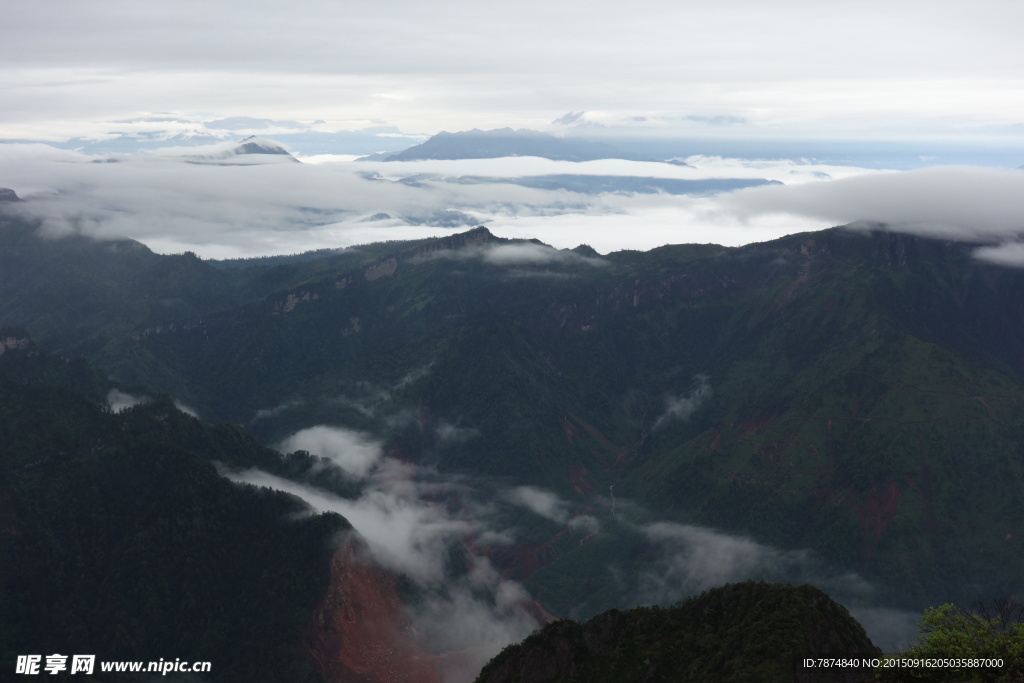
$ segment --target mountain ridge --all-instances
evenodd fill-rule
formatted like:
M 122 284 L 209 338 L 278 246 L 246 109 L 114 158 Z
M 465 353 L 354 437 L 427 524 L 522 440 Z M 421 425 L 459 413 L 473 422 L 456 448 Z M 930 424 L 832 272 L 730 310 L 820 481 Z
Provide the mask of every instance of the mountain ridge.
M 445 131 L 438 133 L 422 143 L 408 148 L 400 152 L 383 155 L 381 161 L 410 161 L 428 159 L 473 159 L 515 156 L 535 156 L 554 160 L 573 161 L 585 161 L 614 158 L 646 161 L 650 159 L 622 152 L 609 144 L 576 139 L 567 139 L 528 129 L 503 128 L 490 130 L 475 129 L 453 133 Z

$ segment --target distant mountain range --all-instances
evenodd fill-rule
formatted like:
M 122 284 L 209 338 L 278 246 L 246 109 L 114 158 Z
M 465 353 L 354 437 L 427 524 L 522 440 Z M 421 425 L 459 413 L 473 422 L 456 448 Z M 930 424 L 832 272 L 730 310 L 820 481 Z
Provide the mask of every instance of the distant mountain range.
M 405 161 L 432 159 L 474 159 L 519 156 L 528 156 L 567 161 L 587 161 L 601 159 L 624 159 L 649 161 L 653 159 L 623 152 L 608 144 L 572 138 L 560 138 L 546 133 L 525 129 L 502 128 L 487 131 L 476 129 L 454 133 L 440 132 L 424 142 L 397 153 L 372 155 L 364 160 Z
M 370 154 L 383 151 L 399 151 L 423 140 L 425 136 L 404 133 L 395 127 L 379 126 L 355 130 L 325 131 L 319 129 L 320 122 L 307 123 L 247 117 L 231 117 L 203 122 L 179 120 L 171 118 L 131 120 L 111 124 L 111 130 L 96 138 L 76 137 L 65 141 L 39 140 L 5 140 L 1 142 L 39 142 L 63 149 L 74 150 L 93 155 L 114 154 L 132 154 L 170 147 L 211 145 L 252 135 L 278 140 L 297 154 L 306 155 L 329 154 Z
M 399 183 L 415 187 L 425 187 L 431 184 L 479 185 L 506 184 L 545 190 L 564 190 L 582 194 L 593 195 L 609 193 L 634 194 L 706 195 L 769 184 L 783 184 L 778 181 L 762 179 L 732 178 L 681 179 L 638 176 L 624 176 L 577 174 L 553 174 L 503 177 L 497 176 L 462 176 L 421 173 L 393 180 L 387 179 L 375 171 L 361 174 L 366 179 L 386 183 Z M 430 219 L 429 224 L 451 227 L 468 223 L 436 222 L 436 216 Z M 414 217 L 407 217 L 412 223 L 418 220 Z M 389 214 L 380 218 L 391 218 Z
M 782 184 L 781 182 L 762 179 L 724 178 L 692 179 L 660 178 L 654 177 L 570 174 L 550 174 L 546 175 L 503 178 L 499 177 L 463 176 L 447 181 L 462 184 L 481 184 L 508 183 L 532 188 L 552 190 L 560 189 L 589 195 L 605 193 L 690 195 L 710 194 L 770 184 Z

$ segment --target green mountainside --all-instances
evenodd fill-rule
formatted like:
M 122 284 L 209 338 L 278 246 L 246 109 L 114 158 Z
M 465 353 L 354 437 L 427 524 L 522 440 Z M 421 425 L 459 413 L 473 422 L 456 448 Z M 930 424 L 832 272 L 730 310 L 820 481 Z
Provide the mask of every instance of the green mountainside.
M 208 427 L 177 410 L 167 398 L 112 414 L 100 401 L 107 387 L 85 363 L 64 361 L 46 354 L 17 329 L 0 332 L 0 626 L 0 659 L 11 668 L 18 654 L 95 654 L 103 660 L 211 661 L 215 681 L 319 681 L 302 643 L 315 606 L 327 589 L 329 561 L 335 535 L 350 527 L 337 515 L 306 516 L 306 504 L 284 493 L 234 484 L 220 476 L 211 461 L 269 467 L 281 459 L 235 426 Z M 102 675 L 97 667 L 95 680 L 137 680 L 129 674 Z
M 478 683 L 557 683 L 578 681 L 617 683 L 623 681 L 702 683 L 707 681 L 760 683 L 827 680 L 838 683 L 875 680 L 871 668 L 830 669 L 824 679 L 821 671 L 801 666 L 806 657 L 875 658 L 881 654 L 847 611 L 815 587 L 746 582 L 713 589 L 669 608 L 649 607 L 604 612 L 582 625 L 573 621 L 555 621 L 517 645 L 509 646 L 487 664 L 476 679 Z
M 376 245 L 297 258 L 208 263 L 190 256 L 157 256 L 135 243 L 36 239 L 30 227 L 9 218 L 0 231 L 0 324 L 22 325 L 40 342 L 62 354 L 86 353 L 99 369 L 125 386 L 143 386 L 185 402 L 207 420 L 241 423 L 264 443 L 275 443 L 298 430 L 323 423 L 374 434 L 392 456 L 455 473 L 552 489 L 585 513 L 619 504 L 592 543 L 540 538 L 492 556 L 558 614 L 596 615 L 621 597 L 597 568 L 621 558 L 628 528 L 658 519 L 708 526 L 788 550 L 810 549 L 825 562 L 862 575 L 889 600 L 911 608 L 1018 591 L 1024 557 L 1022 440 L 1024 427 L 1024 274 L 973 260 L 972 246 L 890 233 L 831 229 L 738 248 L 690 244 L 599 256 L 587 248 L 558 251 L 535 242 L 500 240 L 482 228 L 442 239 Z M 634 543 L 630 561 L 642 566 L 646 546 Z M 537 560 L 528 571 L 521 562 L 525 553 Z

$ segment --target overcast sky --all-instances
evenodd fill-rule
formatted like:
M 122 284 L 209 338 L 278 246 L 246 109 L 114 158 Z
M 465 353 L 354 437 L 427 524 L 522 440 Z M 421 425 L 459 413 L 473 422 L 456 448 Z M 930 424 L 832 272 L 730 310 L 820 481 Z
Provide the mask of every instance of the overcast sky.
M 1024 134 L 1024 50 L 1018 32 L 1024 21 L 1024 4 L 1016 0 L 849 1 L 639 0 L 633 2 L 525 0 L 514 5 L 483 0 L 410 1 L 318 0 L 222 2 L 130 0 L 0 0 L 0 84 L 5 98 L 0 113 L 0 138 L 60 139 L 110 130 L 110 122 L 163 113 L 193 116 L 254 116 L 324 122 L 323 126 L 346 130 L 387 123 L 411 133 L 507 126 L 541 128 L 570 112 L 587 112 L 575 121 L 627 126 L 684 134 L 893 138 L 986 136 L 1019 140 Z

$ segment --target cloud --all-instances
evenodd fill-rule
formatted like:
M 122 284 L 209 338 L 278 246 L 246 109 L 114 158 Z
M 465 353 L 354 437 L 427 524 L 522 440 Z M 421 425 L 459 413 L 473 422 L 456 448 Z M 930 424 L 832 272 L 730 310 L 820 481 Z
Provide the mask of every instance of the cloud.
M 330 511 L 343 515 L 365 539 L 375 559 L 385 567 L 409 577 L 424 586 L 443 583 L 446 575 L 447 549 L 452 541 L 472 532 L 476 526 L 472 520 L 452 518 L 442 505 L 423 500 L 412 478 L 414 472 L 393 461 L 382 464 L 360 498 L 354 500 L 346 499 L 308 485 L 301 484 L 255 469 L 226 475 L 233 480 L 283 490 L 302 499 L 318 512 Z
M 324 247 L 344 247 L 367 242 L 440 236 L 462 229 L 409 224 L 424 216 L 471 212 L 499 236 L 539 239 L 560 249 L 586 243 L 598 250 L 646 249 L 668 243 L 697 242 L 740 244 L 822 226 L 817 219 L 769 216 L 742 219 L 710 197 L 602 194 L 593 195 L 524 187 L 506 183 L 466 184 L 444 180 L 453 173 L 482 172 L 491 177 L 572 171 L 577 174 L 656 176 L 678 179 L 738 178 L 787 178 L 786 182 L 820 183 L 819 172 L 840 178 L 860 170 L 781 161 L 774 164 L 707 158 L 695 159 L 697 169 L 666 164 L 609 160 L 572 165 L 540 159 L 509 159 L 403 163 L 398 165 L 351 163 L 315 165 L 196 166 L 171 157 L 122 155 L 95 157 L 34 145 L 0 144 L 0 176 L 26 199 L 16 209 L 41 221 L 45 233 L 54 237 L 77 233 L 104 239 L 131 237 L 162 253 L 196 252 L 199 256 L 218 258 L 294 253 Z M 506 265 L 569 261 L 596 265 L 601 262 L 536 246 L 510 245 L 473 254 Z M 420 170 L 430 176 L 416 186 L 397 181 Z M 377 213 L 415 218 L 368 222 L 364 219 Z M 111 158 L 116 163 L 90 163 Z
M 501 245 L 460 254 L 504 266 L 602 262 L 563 250 L 587 243 L 600 252 L 698 242 L 733 246 L 856 221 L 884 222 L 893 230 L 952 239 L 991 242 L 978 257 L 1010 266 L 1023 262 L 1016 244 L 1024 231 L 1024 172 L 966 167 L 940 167 L 900 173 L 787 160 L 739 160 L 716 157 L 687 157 L 695 169 L 658 163 L 609 160 L 572 165 L 573 173 L 682 179 L 761 178 L 786 182 L 784 186 L 765 186 L 705 197 L 663 195 L 584 194 L 499 183 L 467 184 L 446 180 L 467 173 L 496 177 L 565 172 L 566 163 L 537 159 L 508 159 L 386 164 L 282 164 L 239 167 L 198 166 L 163 157 L 114 156 L 116 163 L 90 163 L 100 158 L 34 145 L 0 145 L 0 174 L 26 200 L 11 209 L 40 219 L 46 235 L 84 234 L 103 239 L 130 236 L 163 253 L 193 251 L 207 258 L 277 254 L 387 240 L 439 236 L 463 229 L 409 224 L 424 216 L 471 212 L 497 236 L 541 240 L 557 249 L 536 245 Z M 414 218 L 369 222 L 364 219 L 380 212 Z M 400 181 L 418 169 L 426 175 L 414 186 Z
M 628 601 L 634 604 L 670 604 L 713 587 L 728 583 L 753 579 L 788 583 L 795 585 L 806 583 L 816 586 L 847 607 L 851 614 L 865 629 L 875 644 L 890 652 L 913 641 L 920 618 L 919 613 L 872 604 L 876 592 L 873 586 L 856 573 L 829 566 L 807 550 L 782 550 L 759 543 L 749 538 L 722 533 L 708 528 L 662 521 L 642 526 L 639 531 L 656 547 L 655 559 L 633 575 L 615 568 L 620 582 L 632 591 Z
M 673 602 L 684 596 L 729 582 L 758 578 L 795 583 L 813 583 L 829 593 L 838 594 L 845 598 L 862 598 L 873 592 L 870 584 L 854 573 L 832 570 L 806 550 L 786 551 L 767 546 L 745 537 L 729 535 L 707 528 L 662 521 L 644 526 L 641 531 L 651 541 L 657 544 L 661 555 L 650 569 L 642 574 L 636 588 L 636 596 L 643 602 L 663 603 Z
M 115 389 L 111 389 L 106 396 L 106 401 L 112 412 L 117 413 L 137 405 L 145 404 L 151 401 L 151 397 L 144 395 L 137 396 Z M 180 401 L 175 400 L 174 405 L 180 411 L 194 418 L 199 419 L 199 416 L 196 410 Z
M 507 579 L 483 554 L 492 546 L 512 547 L 518 530 L 497 528 L 501 503 L 510 503 L 588 536 L 603 532 L 602 513 L 570 515 L 568 503 L 552 492 L 529 486 L 516 487 L 493 496 L 448 476 L 383 457 L 369 470 L 359 497 L 348 499 L 254 469 L 226 474 L 231 480 L 276 488 L 297 495 L 318 511 L 334 511 L 346 517 L 365 540 L 376 562 L 410 579 L 423 592 L 406 607 L 418 639 L 429 652 L 461 652 L 462 669 L 448 671 L 453 680 L 470 681 L 488 658 L 507 644 L 521 639 L 539 626 L 528 594 L 519 583 Z M 876 590 L 856 573 L 831 567 L 808 550 L 781 550 L 746 537 L 727 534 L 706 527 L 663 521 L 635 527 L 619 515 L 615 528 L 631 537 L 638 534 L 651 552 L 639 566 L 622 557 L 606 568 L 619 582 L 618 605 L 669 604 L 724 583 L 753 579 L 817 585 L 841 602 L 853 606 L 874 640 L 881 644 L 906 642 L 916 619 L 911 613 L 870 604 Z
M 568 504 L 554 493 L 530 486 L 518 486 L 504 493 L 504 497 L 507 501 L 527 509 L 537 515 L 561 524 L 566 523 L 569 519 Z
M 233 481 L 274 488 L 298 496 L 317 511 L 331 511 L 344 515 L 364 539 L 376 563 L 411 580 L 421 590 L 407 608 L 415 637 L 426 652 L 459 652 L 459 656 L 445 660 L 445 680 L 455 683 L 469 683 L 487 660 L 511 642 L 521 640 L 540 625 L 530 610 L 531 598 L 519 583 L 506 579 L 484 557 L 475 555 L 471 548 L 513 544 L 512 531 L 488 529 L 488 521 L 494 513 L 489 504 L 478 501 L 479 493 L 429 470 L 382 457 L 367 476 L 359 498 L 348 499 L 254 469 L 239 472 L 221 471 Z
M 600 530 L 602 526 L 600 522 L 596 517 L 589 515 L 578 515 L 569 520 L 568 524 L 569 528 L 582 531 L 589 534 L 595 534 Z
M 472 428 L 459 427 L 449 423 L 441 421 L 434 430 L 440 444 L 445 445 L 463 443 L 479 435 L 479 430 Z
M 342 428 L 323 425 L 319 425 L 299 431 L 283 440 L 277 448 L 283 452 L 302 450 L 325 457 L 346 472 L 357 477 L 365 477 L 382 456 L 382 446 L 366 434 Z
M 369 123 L 423 132 L 451 129 L 539 126 L 586 103 L 586 116 L 572 114 L 565 123 L 650 123 L 677 133 L 707 131 L 709 121 L 747 120 L 760 135 L 824 133 L 833 139 L 880 131 L 958 133 L 984 126 L 1019 124 L 1020 98 L 1017 37 L 1011 29 L 1024 19 L 1017 2 L 983 1 L 983 11 L 950 0 L 894 8 L 874 1 L 856 4 L 842 13 L 811 11 L 803 0 L 687 4 L 648 0 L 641 9 L 613 2 L 555 4 L 526 0 L 512 13 L 491 4 L 454 0 L 437 8 L 405 0 L 385 4 L 360 1 L 340 6 L 320 0 L 303 0 L 294 4 L 223 2 L 214 7 L 191 0 L 87 3 L 55 0 L 42 5 L 11 3 L 0 59 L 5 104 L 0 137 L 16 132 L 65 130 L 101 119 L 121 121 L 166 116 L 167 108 L 240 114 L 267 122 L 341 120 L 360 128 Z M 487 36 L 487 49 L 467 56 L 466 36 Z M 679 27 L 698 27 L 681 40 Z
M 463 247 L 457 250 L 451 249 L 432 252 L 428 257 L 433 259 L 468 260 L 479 260 L 489 264 L 508 268 L 507 274 L 519 277 L 549 276 L 569 278 L 570 274 L 545 272 L 540 273 L 520 267 L 552 265 L 571 265 L 580 264 L 598 267 L 608 265 L 604 259 L 584 256 L 566 248 L 558 249 L 546 244 L 525 241 L 513 244 L 493 244 Z
M 504 266 L 534 264 L 545 264 L 558 262 L 585 263 L 592 265 L 605 265 L 600 259 L 584 257 L 576 253 L 557 250 L 545 245 L 526 243 L 510 244 L 495 245 L 483 251 L 482 257 L 485 262 Z
M 989 262 L 997 265 L 1011 267 L 1024 267 L 1024 243 L 1016 242 L 1011 242 L 998 245 L 978 248 L 974 252 L 974 257 L 980 260 Z
M 879 173 L 795 186 L 766 186 L 741 190 L 719 197 L 722 206 L 748 219 L 769 214 L 785 214 L 815 218 L 834 224 L 845 224 L 857 222 L 882 223 L 897 231 L 956 240 L 987 241 L 1014 238 L 1024 233 L 1024 174 L 1018 171 L 965 167 L 936 167 L 897 173 Z
M 900 650 L 905 650 L 916 641 L 916 637 L 922 617 L 921 613 L 897 609 L 881 607 L 852 607 L 847 610 L 864 628 L 873 642 L 885 652 L 890 653 Z
M 710 381 L 707 375 L 700 374 L 695 377 L 696 386 L 687 396 L 674 396 L 670 395 L 665 397 L 665 407 L 663 412 L 655 421 L 652 427 L 652 431 L 656 431 L 670 421 L 687 421 L 690 417 L 707 399 L 711 393 Z
M 302 401 L 296 400 L 290 400 L 282 403 L 271 408 L 258 409 L 255 413 L 251 421 L 252 423 L 277 417 L 287 411 L 298 406 L 302 405 Z
M 588 204 L 586 199 L 568 192 L 531 189 L 504 184 L 477 186 L 427 182 L 417 188 L 404 183 L 367 179 L 355 164 L 325 165 L 281 164 L 246 166 L 193 165 L 174 158 L 111 157 L 116 163 L 88 163 L 99 159 L 56 151 L 48 156 L 27 152 L 19 145 L 0 145 L 0 175 L 26 199 L 16 210 L 42 221 L 44 233 L 54 237 L 78 233 L 102 239 L 132 237 L 162 252 L 191 250 L 208 257 L 289 253 L 327 246 L 340 247 L 375 241 L 418 238 L 449 234 L 434 226 L 363 222 L 364 217 L 383 211 L 396 216 L 448 216 L 463 209 L 486 215 L 548 215 Z
M 443 593 L 434 595 L 412 608 L 412 623 L 416 631 L 424 635 L 422 644 L 430 652 L 462 652 L 465 658 L 453 671 L 450 667 L 446 672 L 445 681 L 473 681 L 482 666 L 506 645 L 523 639 L 540 625 L 525 607 L 531 603 L 529 595 L 518 582 L 503 579 L 486 558 L 476 558 L 474 565 L 466 576 L 446 586 Z
M 116 389 L 111 389 L 107 395 L 106 400 L 112 412 L 117 413 L 127 409 L 133 406 L 145 403 L 150 400 L 148 396 L 137 396 L 126 393 Z
M 510 531 L 502 531 L 484 530 L 475 540 L 475 545 L 479 547 L 494 546 L 511 546 L 515 541 L 514 534 Z
M 643 528 L 643 533 L 649 540 L 658 544 L 661 555 L 649 570 L 642 573 L 635 589 L 638 602 L 652 604 L 665 604 L 728 582 L 748 579 L 762 573 L 765 569 L 776 570 L 805 561 L 806 553 L 786 553 L 760 544 L 750 539 L 722 534 L 705 528 L 658 521 Z
M 194 418 L 199 419 L 198 412 L 193 408 L 187 405 L 180 401 L 176 400 L 174 402 L 175 407 L 180 411 Z

